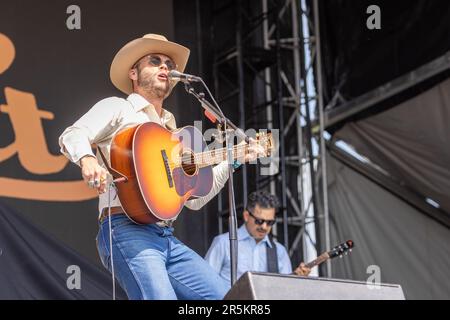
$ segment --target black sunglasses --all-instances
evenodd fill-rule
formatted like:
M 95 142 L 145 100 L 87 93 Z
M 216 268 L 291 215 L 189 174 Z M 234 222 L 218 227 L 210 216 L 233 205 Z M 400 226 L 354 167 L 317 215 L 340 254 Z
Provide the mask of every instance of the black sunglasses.
M 254 221 L 255 219 L 255 224 L 258 225 L 263 225 L 265 223 L 269 226 L 273 226 L 275 224 L 276 220 L 267 220 L 255 217 L 253 213 L 247 208 L 247 210 L 252 218 L 253 217 Z
M 150 64 L 156 67 L 159 67 L 163 63 L 162 59 L 158 56 L 151 55 L 150 54 L 149 59 Z M 171 71 L 177 68 L 177 66 L 174 61 L 173 61 L 169 59 L 164 61 L 164 62 L 166 65 L 168 70 Z

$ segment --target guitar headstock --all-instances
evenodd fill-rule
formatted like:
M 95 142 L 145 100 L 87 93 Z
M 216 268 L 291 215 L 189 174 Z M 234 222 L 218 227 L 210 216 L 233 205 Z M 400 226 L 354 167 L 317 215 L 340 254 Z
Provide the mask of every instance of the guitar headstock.
M 261 133 L 256 133 L 256 140 L 258 144 L 264 148 L 264 152 L 266 157 L 269 157 L 271 154 L 274 148 L 274 143 L 272 135 L 270 132 L 259 132 Z
M 328 254 L 330 258 L 341 257 L 345 254 L 348 254 L 348 252 L 351 252 L 353 247 L 354 247 L 354 244 L 352 240 L 347 240 L 347 241 L 335 247 L 331 250 L 328 253 Z

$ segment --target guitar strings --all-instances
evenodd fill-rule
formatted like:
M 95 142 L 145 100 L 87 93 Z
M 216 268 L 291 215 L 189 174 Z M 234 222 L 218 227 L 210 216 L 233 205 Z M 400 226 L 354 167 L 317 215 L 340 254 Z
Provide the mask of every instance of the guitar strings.
M 226 149 L 222 148 L 223 149 L 209 151 L 202 153 L 197 154 L 192 157 L 191 155 L 180 157 L 181 162 L 169 162 L 169 168 L 172 170 L 178 167 L 182 167 L 187 170 L 196 168 L 198 165 L 207 164 L 209 160 L 213 160 L 217 157 L 219 157 L 225 161 L 225 157 Z M 243 156 L 241 151 L 246 151 L 247 145 L 241 146 L 234 146 L 232 151 L 233 155 L 233 159 L 235 157 Z M 183 163 L 191 162 L 193 159 L 195 163 L 190 163 L 183 166 Z M 198 161 L 202 159 L 204 161 Z
M 202 153 L 197 154 L 193 156 L 191 155 L 181 157 L 181 163 L 175 162 L 170 162 L 168 167 L 172 170 L 177 167 L 182 167 L 187 170 L 195 169 L 198 166 L 202 167 L 202 165 L 211 165 L 208 163 L 212 160 L 215 161 L 219 157 L 220 160 L 225 160 L 226 156 L 225 157 L 227 149 L 223 148 L 218 150 L 213 150 Z M 233 147 L 233 158 L 239 158 L 246 155 L 247 151 L 248 145 L 238 145 Z M 192 162 L 193 159 L 195 162 L 183 165 L 183 163 Z
M 188 164 L 182 167 L 188 170 L 196 168 L 199 165 L 205 164 L 204 160 L 207 159 L 206 164 L 210 160 L 214 160 L 217 156 L 221 156 L 222 159 L 224 159 L 224 154 L 227 150 L 226 148 L 222 148 L 217 150 L 210 150 L 200 153 L 194 154 L 194 156 L 190 155 L 183 156 L 180 158 L 181 162 L 169 162 L 169 167 L 172 171 L 175 168 L 182 166 L 183 162 L 190 162 L 194 159 L 194 163 Z M 233 146 L 233 157 L 238 157 L 243 155 L 241 154 L 236 154 L 240 151 L 247 151 L 249 144 L 244 144 L 242 145 L 237 145 Z M 268 136 L 263 138 L 258 141 L 264 140 L 268 141 L 269 140 Z M 204 161 L 198 161 L 202 159 Z

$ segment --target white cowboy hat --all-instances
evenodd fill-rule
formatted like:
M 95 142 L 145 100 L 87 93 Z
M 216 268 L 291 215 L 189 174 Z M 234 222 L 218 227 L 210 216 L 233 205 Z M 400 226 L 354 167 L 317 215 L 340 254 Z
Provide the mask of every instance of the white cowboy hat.
M 110 70 L 110 78 L 115 87 L 121 91 L 129 95 L 133 92 L 132 82 L 128 75 L 130 70 L 137 61 L 146 55 L 152 53 L 164 54 L 172 59 L 177 66 L 178 71 L 183 72 L 186 66 L 189 57 L 190 51 L 188 48 L 173 42 L 168 41 L 166 37 L 156 34 L 147 34 L 140 38 L 136 39 L 128 43 L 118 51 L 112 62 Z

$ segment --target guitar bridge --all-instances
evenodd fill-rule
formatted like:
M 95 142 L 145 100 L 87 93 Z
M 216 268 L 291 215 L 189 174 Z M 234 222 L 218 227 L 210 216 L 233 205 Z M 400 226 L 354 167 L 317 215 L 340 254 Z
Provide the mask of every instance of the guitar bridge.
M 165 150 L 161 150 L 161 152 L 164 164 L 165 167 L 168 180 L 169 186 L 171 189 L 173 186 L 173 178 L 170 169 L 170 167 L 168 162 L 168 158 Z

